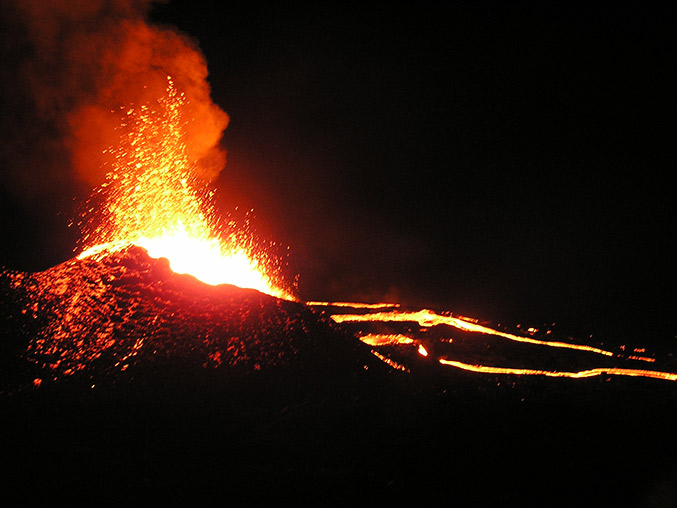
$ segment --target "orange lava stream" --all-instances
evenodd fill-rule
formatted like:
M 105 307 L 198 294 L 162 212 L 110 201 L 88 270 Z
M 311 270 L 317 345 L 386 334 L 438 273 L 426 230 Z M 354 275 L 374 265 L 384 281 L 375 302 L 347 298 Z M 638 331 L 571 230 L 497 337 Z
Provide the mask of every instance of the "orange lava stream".
M 466 331 L 499 336 L 513 341 L 551 347 L 571 349 L 608 356 L 615 356 L 612 352 L 585 345 L 539 340 L 503 332 L 478 324 L 477 319 L 438 314 L 433 311 L 426 309 L 414 312 L 394 310 L 387 312 L 375 312 L 364 314 L 335 314 L 330 317 L 338 323 L 345 322 L 402 322 L 413 321 L 424 327 L 432 327 L 438 325 L 448 325 Z M 443 358 L 436 358 L 440 364 L 478 373 L 509 375 L 527 375 L 577 379 L 606 375 L 641 377 L 672 381 L 677 381 L 677 373 L 649 370 L 610 367 L 596 368 L 572 372 L 522 368 L 498 367 L 467 363 Z M 396 333 L 388 334 L 369 333 L 358 337 L 361 341 L 373 347 L 405 345 L 417 345 L 419 355 L 426 357 L 431 356 L 425 346 L 409 335 Z M 307 302 L 311 305 L 330 305 L 340 307 L 351 307 L 357 309 L 379 309 L 396 306 L 396 304 L 371 304 Z M 407 368 L 373 349 L 373 354 L 395 369 L 408 372 Z M 628 359 L 655 363 L 655 358 L 631 355 Z M 637 349 L 633 352 L 644 352 L 644 349 Z
M 598 368 L 574 372 L 513 368 L 495 367 L 464 363 L 458 361 L 448 360 L 440 358 L 439 362 L 444 365 L 448 365 L 465 370 L 474 372 L 494 374 L 531 375 L 536 375 L 552 377 L 581 378 L 585 378 L 603 375 L 617 375 L 624 376 L 643 377 L 673 381 L 677 381 L 677 374 L 673 373 L 657 371 L 635 369 L 615 368 Z
M 374 346 L 395 345 L 411 344 L 415 341 L 410 337 L 403 334 L 366 334 L 359 336 L 359 339 L 366 344 Z
M 591 352 L 607 356 L 613 356 L 612 352 L 590 346 L 552 341 L 544 341 L 499 331 L 455 317 L 441 315 L 426 309 L 415 312 L 402 312 L 398 311 L 388 312 L 380 312 L 362 315 L 348 314 L 331 315 L 336 322 L 357 321 L 394 321 L 398 322 L 413 321 L 424 327 L 431 327 L 437 325 L 448 325 L 466 331 L 500 336 L 514 341 L 546 346 Z
M 654 363 L 656 359 L 648 357 L 638 356 L 630 355 L 632 356 L 628 356 L 627 358 L 632 360 L 643 361 L 651 363 Z
M 396 370 L 400 370 L 405 372 L 409 372 L 409 369 L 388 357 L 379 353 L 373 349 L 371 353 L 385 363 L 391 367 Z
M 327 306 L 346 307 L 362 309 L 377 309 L 396 308 L 400 307 L 400 304 L 394 303 L 379 303 L 371 304 L 367 303 L 351 302 L 327 302 L 313 301 L 309 301 L 305 304 L 312 306 Z
M 253 289 L 282 298 L 295 299 L 278 286 L 272 275 L 272 261 L 263 253 L 255 255 L 251 239 L 241 232 L 230 233 L 226 238 L 216 233 L 221 229 L 210 200 L 213 194 L 197 176 L 196 161 L 189 160 L 185 137 L 188 123 L 183 116 L 187 100 L 184 94 L 177 92 L 170 77 L 166 96 L 151 104 L 128 108 L 122 125 L 119 145 L 108 150 L 115 158 L 105 182 L 98 191 L 106 203 L 101 209 L 89 209 L 97 222 L 82 239 L 86 249 L 77 257 L 82 258 L 118 250 L 132 244 L 145 248 L 152 258 L 167 258 L 173 271 L 192 275 L 206 283 L 214 285 L 226 283 Z

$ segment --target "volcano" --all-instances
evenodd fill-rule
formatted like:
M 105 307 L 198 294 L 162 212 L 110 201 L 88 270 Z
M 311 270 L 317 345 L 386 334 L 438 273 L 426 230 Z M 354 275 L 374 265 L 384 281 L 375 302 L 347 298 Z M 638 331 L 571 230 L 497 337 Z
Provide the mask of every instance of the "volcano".
M 31 386 L 49 390 L 62 384 L 83 384 L 95 392 L 131 382 L 144 383 L 158 377 L 163 370 L 174 373 L 161 383 L 166 386 L 178 371 L 207 371 L 223 367 L 236 377 L 251 376 L 254 372 L 289 369 L 299 362 L 325 370 L 328 357 L 337 368 L 336 358 L 342 357 L 353 365 L 340 367 L 346 373 L 373 364 L 367 349 L 359 353 L 360 343 L 331 339 L 343 354 L 326 344 L 320 345 L 314 337 L 337 336 L 328 319 L 319 319 L 313 311 L 301 304 L 277 298 L 252 290 L 225 284 L 214 286 L 203 283 L 191 276 L 174 273 L 165 258 L 152 259 L 143 248 L 131 246 L 119 252 L 113 252 L 95 260 L 90 258 L 72 260 L 37 274 L 4 271 L 2 276 L 3 320 L 6 329 L 3 344 L 4 361 L 14 363 L 2 370 L 9 379 L 3 379 L 3 392 L 11 394 Z
M 675 491 L 674 405 L 677 400 L 673 382 L 613 375 L 571 380 L 451 369 L 428 356 L 399 352 L 398 363 L 382 361 L 394 345 L 369 346 L 352 327 L 335 322 L 324 306 L 313 307 L 225 284 L 212 286 L 172 271 L 166 259 L 154 259 L 137 246 L 93 258 L 74 259 L 37 274 L 4 270 L 0 277 L 2 363 L 0 393 L 3 421 L 4 492 L 19 494 L 22 501 L 81 499 L 100 505 L 127 503 L 266 503 L 290 500 L 297 504 L 334 503 L 420 502 L 447 499 L 474 505 L 531 506 L 582 504 L 667 506 Z M 457 338 L 454 348 L 476 359 L 477 345 Z
M 1 271 L 1 387 L 4 461 L 13 467 L 6 486 L 21 490 L 37 482 L 41 487 L 23 496 L 49 498 L 87 493 L 103 503 L 133 495 L 135 499 L 226 499 L 234 493 L 258 490 L 264 493 L 301 489 L 318 490 L 312 483 L 334 477 L 357 478 L 345 461 L 355 461 L 334 448 L 348 439 L 347 433 L 363 425 L 373 428 L 357 439 L 363 443 L 381 425 L 357 416 L 371 413 L 369 400 L 376 401 L 379 384 L 389 378 L 391 369 L 371 354 L 367 346 L 306 305 L 229 285 L 210 286 L 190 276 L 173 273 L 166 259 L 154 259 L 138 246 L 96 257 L 71 260 L 40 273 Z

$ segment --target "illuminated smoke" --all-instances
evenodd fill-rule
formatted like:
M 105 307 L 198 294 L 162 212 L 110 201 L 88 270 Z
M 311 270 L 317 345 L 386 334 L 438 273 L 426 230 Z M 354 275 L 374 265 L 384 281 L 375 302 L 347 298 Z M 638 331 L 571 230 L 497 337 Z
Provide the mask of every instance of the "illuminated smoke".
M 195 164 L 199 177 L 210 181 L 224 168 L 225 154 L 219 143 L 229 117 L 211 101 L 206 62 L 196 42 L 172 28 L 151 25 L 146 17 L 152 2 L 144 0 L 2 0 L 6 18 L 11 19 L 11 48 L 4 51 L 13 58 L 16 85 L 12 92 L 27 94 L 23 101 L 31 107 L 20 111 L 22 115 L 39 123 L 44 134 L 35 134 L 51 141 L 49 148 L 34 142 L 35 150 L 49 150 L 52 158 L 59 159 L 59 150 L 68 155 L 68 161 L 36 167 L 23 166 L 15 171 L 26 185 L 41 178 L 54 183 L 75 177 L 84 180 L 90 187 L 102 184 L 111 161 L 106 151 L 117 139 L 116 127 L 121 123 L 121 105 L 137 105 L 149 103 L 164 95 L 167 75 L 171 75 L 176 85 L 186 96 L 190 105 L 186 116 L 190 124 L 187 136 L 188 156 Z
M 199 182 L 186 142 L 187 124 L 184 118 L 188 103 L 185 95 L 175 89 L 172 79 L 168 77 L 165 95 L 154 103 L 126 109 L 126 118 L 120 129 L 120 140 L 108 151 L 115 157 L 113 165 L 84 216 L 82 245 L 86 248 L 79 258 L 116 251 L 133 244 L 142 247 L 154 258 L 165 257 L 175 272 L 190 274 L 209 284 L 227 283 L 254 289 L 280 297 L 293 298 L 280 287 L 273 260 L 263 249 L 255 249 L 247 231 L 222 224 L 210 202 L 211 192 Z
M 211 101 L 206 61 L 195 42 L 175 29 L 151 25 L 146 18 L 151 2 L 144 0 L 52 1 L 9 1 L 30 42 L 30 56 L 23 64 L 23 76 L 33 96 L 36 115 L 50 120 L 62 148 L 67 151 L 73 174 L 96 191 L 81 212 L 81 257 L 119 249 L 131 243 L 146 248 L 152 257 L 168 257 L 172 268 L 212 284 L 230 283 L 290 298 L 271 277 L 277 262 L 264 252 L 256 252 L 248 231 L 229 222 L 227 232 L 211 205 L 212 192 L 207 185 L 225 166 L 225 153 L 219 144 L 229 116 Z

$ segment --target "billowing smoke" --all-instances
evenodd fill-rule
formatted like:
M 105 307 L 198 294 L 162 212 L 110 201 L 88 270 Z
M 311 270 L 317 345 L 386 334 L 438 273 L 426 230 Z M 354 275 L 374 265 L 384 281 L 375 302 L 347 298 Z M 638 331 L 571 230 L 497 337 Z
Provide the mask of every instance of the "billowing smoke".
M 105 175 L 106 149 L 115 143 L 118 135 L 116 129 L 126 108 L 154 101 L 165 94 L 168 75 L 189 100 L 187 146 L 201 176 L 208 179 L 214 178 L 225 165 L 225 153 L 219 145 L 222 133 L 228 122 L 228 115 L 211 101 L 206 62 L 195 41 L 173 28 L 150 24 L 147 17 L 152 1 L 145 0 L 0 0 L 3 13 L 2 60 L 2 103 L 5 113 L 2 123 L 3 137 L 2 158 L 3 184 L 11 194 L 27 195 L 27 199 L 43 200 L 57 188 L 85 190 L 102 183 Z

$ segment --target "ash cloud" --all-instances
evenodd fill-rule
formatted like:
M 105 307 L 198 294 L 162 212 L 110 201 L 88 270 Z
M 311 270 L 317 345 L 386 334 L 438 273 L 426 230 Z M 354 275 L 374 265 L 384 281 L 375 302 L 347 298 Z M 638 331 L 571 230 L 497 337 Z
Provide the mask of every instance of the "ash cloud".
M 90 188 L 103 182 L 106 163 L 104 151 L 117 141 L 116 127 L 125 108 L 153 101 L 165 95 L 167 76 L 171 76 L 178 89 L 186 94 L 190 105 L 186 117 L 189 123 L 187 145 L 202 177 L 211 181 L 225 165 L 225 152 L 219 145 L 222 133 L 228 122 L 228 115 L 211 101 L 206 62 L 196 42 L 172 27 L 151 25 L 146 18 L 153 3 L 147 0 L 0 0 L 2 11 L 2 104 L 5 111 L 1 125 L 5 142 L 0 153 L 3 191 L 18 200 L 40 201 L 56 194 L 88 193 Z

